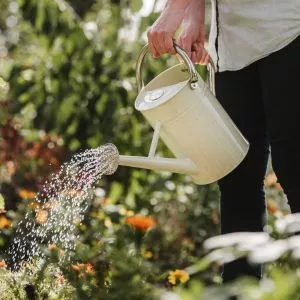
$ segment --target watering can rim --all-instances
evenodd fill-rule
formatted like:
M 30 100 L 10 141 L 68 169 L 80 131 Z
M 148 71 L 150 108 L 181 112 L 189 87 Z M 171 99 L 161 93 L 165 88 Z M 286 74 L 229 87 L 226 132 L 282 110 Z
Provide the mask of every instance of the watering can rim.
M 179 93 L 190 83 L 190 79 L 183 80 L 168 86 L 166 86 L 156 89 L 151 90 L 147 90 L 148 87 L 155 82 L 155 81 L 160 79 L 160 77 L 164 76 L 175 69 L 181 68 L 185 65 L 182 63 L 180 63 L 165 70 L 159 74 L 149 82 L 148 82 L 146 86 L 143 87 L 135 100 L 134 107 L 139 111 L 146 111 L 154 109 L 158 107 L 171 100 L 175 96 Z M 142 99 L 141 98 L 141 94 L 142 96 L 144 92 L 153 92 L 166 89 L 168 87 L 173 87 L 171 86 L 175 87 L 176 85 L 177 89 L 172 93 L 172 97 L 166 98 L 162 101 L 153 102 L 151 106 L 142 108 L 138 105 L 144 100 Z

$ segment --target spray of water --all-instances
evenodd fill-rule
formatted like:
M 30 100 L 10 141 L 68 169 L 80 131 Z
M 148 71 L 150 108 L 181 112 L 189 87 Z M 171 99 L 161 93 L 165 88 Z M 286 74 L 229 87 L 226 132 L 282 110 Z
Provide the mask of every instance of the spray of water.
M 59 172 L 53 175 L 38 194 L 35 199 L 36 207 L 34 213 L 27 213 L 24 219 L 19 222 L 13 242 L 7 253 L 14 267 L 24 260 L 30 260 L 35 257 L 40 259 L 44 257 L 42 249 L 45 245 L 54 244 L 65 252 L 64 258 L 68 258 L 68 254 L 74 250 L 78 236 L 76 228 L 78 223 L 82 221 L 88 204 L 87 200 L 94 182 L 98 180 L 104 175 L 109 175 L 114 173 L 118 166 L 118 160 L 119 156 L 117 148 L 112 144 L 107 144 L 95 149 L 90 149 L 73 156 L 70 162 L 66 163 L 60 168 Z

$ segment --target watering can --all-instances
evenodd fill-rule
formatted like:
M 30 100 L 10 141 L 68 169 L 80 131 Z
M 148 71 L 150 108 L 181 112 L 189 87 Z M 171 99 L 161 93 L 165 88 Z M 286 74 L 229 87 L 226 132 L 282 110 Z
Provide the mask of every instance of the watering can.
M 174 44 L 175 50 L 183 62 L 172 67 L 161 73 L 144 87 L 141 68 L 145 57 L 149 49 L 148 44 L 143 48 L 138 58 L 136 73 L 138 89 L 139 93 L 135 102 L 135 108 L 143 114 L 154 130 L 148 157 L 119 155 L 119 165 L 150 169 L 158 171 L 166 171 L 190 175 L 195 183 L 203 185 L 214 182 L 231 172 L 245 157 L 249 148 L 249 144 L 238 129 L 215 97 L 214 80 L 214 67 L 212 61 L 208 66 L 210 86 L 203 81 L 185 51 L 178 45 Z M 155 156 L 156 149 L 159 137 L 168 147 L 176 158 L 165 158 Z

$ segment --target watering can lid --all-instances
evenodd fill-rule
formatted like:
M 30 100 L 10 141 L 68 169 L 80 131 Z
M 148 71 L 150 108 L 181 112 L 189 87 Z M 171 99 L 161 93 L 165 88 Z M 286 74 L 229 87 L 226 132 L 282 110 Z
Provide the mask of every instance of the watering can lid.
M 187 80 L 186 80 L 172 85 L 165 86 L 155 89 L 151 89 L 151 91 L 148 85 L 142 89 L 135 102 L 135 108 L 140 111 L 143 111 L 155 108 L 170 100 L 171 99 L 184 88 L 189 81 Z

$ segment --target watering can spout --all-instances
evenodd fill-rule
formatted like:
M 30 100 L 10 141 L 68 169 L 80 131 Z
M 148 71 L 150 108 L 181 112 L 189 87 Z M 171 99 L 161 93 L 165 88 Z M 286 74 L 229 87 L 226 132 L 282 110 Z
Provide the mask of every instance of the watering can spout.
M 184 174 L 189 175 L 193 175 L 198 173 L 199 171 L 197 167 L 190 158 L 183 158 L 179 159 L 175 158 L 148 157 L 138 156 L 133 156 L 119 155 L 119 165 L 133 167 L 149 169 L 159 171 L 167 171 L 171 172 Z

